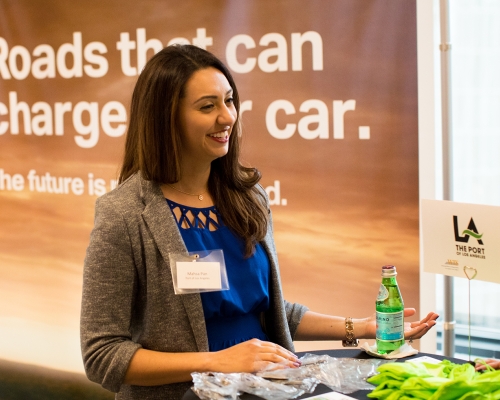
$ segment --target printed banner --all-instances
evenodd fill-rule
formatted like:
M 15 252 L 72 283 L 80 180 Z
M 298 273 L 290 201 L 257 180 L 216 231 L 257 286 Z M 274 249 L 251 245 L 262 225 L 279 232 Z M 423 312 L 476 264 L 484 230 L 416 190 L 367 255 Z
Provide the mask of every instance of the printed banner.
M 398 280 L 406 305 L 419 309 L 419 242 L 416 11 L 416 1 L 368 0 L 181 1 L 111 1 L 17 0 L 0 3 L 0 305 L 0 359 L 79 373 L 83 371 L 79 345 L 79 320 L 83 261 L 93 223 L 95 198 L 115 188 L 127 126 L 129 104 L 135 81 L 147 59 L 162 47 L 174 43 L 191 43 L 213 52 L 226 63 L 234 76 L 242 101 L 243 163 L 257 167 L 263 174 L 262 184 L 270 195 L 285 298 L 319 312 L 343 316 L 364 317 L 374 313 L 382 265 L 397 265 Z

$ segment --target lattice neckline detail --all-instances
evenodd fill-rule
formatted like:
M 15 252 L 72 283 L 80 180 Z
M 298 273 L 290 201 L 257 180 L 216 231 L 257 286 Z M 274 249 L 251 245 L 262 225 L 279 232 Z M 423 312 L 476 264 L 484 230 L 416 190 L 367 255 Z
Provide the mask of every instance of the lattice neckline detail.
M 186 206 L 172 201 L 168 199 L 166 199 L 179 228 L 184 229 L 200 229 L 212 231 L 218 230 L 222 225 L 220 215 L 215 206 L 200 208 Z

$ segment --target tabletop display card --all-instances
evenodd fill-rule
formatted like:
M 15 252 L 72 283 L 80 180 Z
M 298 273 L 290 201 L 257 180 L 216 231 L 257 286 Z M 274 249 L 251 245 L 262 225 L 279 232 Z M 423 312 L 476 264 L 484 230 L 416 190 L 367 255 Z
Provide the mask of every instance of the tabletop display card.
M 423 251 L 424 271 L 450 276 L 481 280 L 500 284 L 500 207 L 435 200 L 421 200 L 421 222 L 423 238 Z
M 332 392 L 324 394 L 323 394 L 306 398 L 306 399 L 303 400 L 344 400 L 353 399 L 355 398 L 336 392 Z

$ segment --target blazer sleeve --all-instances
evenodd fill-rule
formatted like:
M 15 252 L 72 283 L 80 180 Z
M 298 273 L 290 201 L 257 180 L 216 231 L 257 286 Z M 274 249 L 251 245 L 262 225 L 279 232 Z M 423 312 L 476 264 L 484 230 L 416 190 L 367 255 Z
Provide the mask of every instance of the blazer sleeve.
M 304 315 L 309 309 L 305 306 L 298 303 L 291 303 L 285 300 L 284 299 L 285 306 L 285 310 L 289 329 L 292 340 L 294 339 L 297 329 Z
M 94 225 L 86 255 L 84 265 L 80 332 L 82 356 L 86 373 L 89 379 L 100 384 L 105 388 L 114 392 L 119 391 L 132 356 L 141 345 L 133 341 L 130 332 L 133 300 L 137 282 L 136 272 L 129 232 L 124 217 L 107 196 L 97 199 Z

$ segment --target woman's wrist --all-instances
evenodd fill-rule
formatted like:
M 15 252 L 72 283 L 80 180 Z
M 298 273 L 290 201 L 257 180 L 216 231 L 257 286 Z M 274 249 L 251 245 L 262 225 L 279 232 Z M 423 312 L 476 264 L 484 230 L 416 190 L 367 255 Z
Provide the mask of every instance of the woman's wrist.
M 199 372 L 209 372 L 214 371 L 223 372 L 225 371 L 221 371 L 221 368 L 219 360 L 220 356 L 220 351 L 216 351 L 218 352 L 204 352 L 203 355 L 204 355 L 201 368 Z
M 353 319 L 353 325 L 354 335 L 356 339 L 372 339 L 369 334 L 368 325 L 368 320 L 367 318 L 364 318 L 360 319 Z

